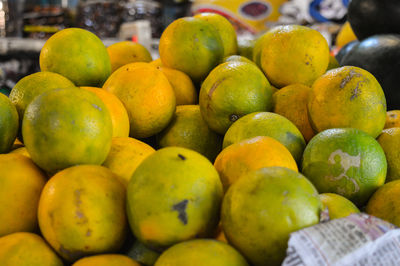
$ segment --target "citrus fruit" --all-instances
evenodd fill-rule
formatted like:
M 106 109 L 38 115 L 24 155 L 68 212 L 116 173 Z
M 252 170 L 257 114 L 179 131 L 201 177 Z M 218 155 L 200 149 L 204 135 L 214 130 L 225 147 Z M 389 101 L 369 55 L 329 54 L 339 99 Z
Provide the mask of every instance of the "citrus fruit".
M 77 28 L 68 28 L 60 31 L 51 36 L 46 42 L 40 52 L 40 67 L 41 71 L 47 71 L 57 73 L 69 79 L 77 86 L 90 86 L 101 87 L 112 71 L 109 57 L 106 48 L 100 39 L 94 34 L 86 30 Z
M 275 86 L 279 88 L 295 83 L 299 83 L 311 86 L 318 77 L 325 73 L 329 62 L 329 47 L 327 42 L 323 36 L 318 31 L 304 26 L 295 25 L 277 26 L 268 31 L 262 39 L 261 50 L 261 66 L 269 81 Z
M 116 96 L 109 92 L 105 90 L 99 88 L 93 87 L 81 87 L 81 88 L 89 91 L 94 93 L 95 95 L 101 99 L 109 112 L 111 119 L 113 132 L 112 137 L 129 137 L 129 119 L 128 114 L 124 106 L 120 100 Z
M 135 240 L 130 248 L 125 252 L 124 253 L 131 258 L 140 263 L 143 265 L 153 266 L 160 255 L 160 253 L 150 249 L 137 240 Z
M 384 127 L 384 129 L 395 127 L 400 127 L 400 110 L 390 110 L 392 111 L 387 111 L 386 116 L 386 121 Z
M 9 153 L 16 154 L 20 154 L 25 156 L 29 158 L 31 158 L 31 157 L 28 152 L 26 148 L 27 147 L 20 147 L 18 148 L 13 150 Z
M 203 119 L 198 105 L 183 105 L 177 107 L 174 118 L 167 128 L 162 131 L 157 137 L 157 141 L 160 147 L 177 146 L 187 148 L 199 152 L 213 162 L 215 158 L 221 150 L 222 146 L 222 136 L 221 136 L 209 129 L 208 125 Z
M 194 18 L 198 18 L 210 23 L 215 27 L 222 41 L 224 51 L 223 56 L 224 57 L 237 54 L 238 46 L 237 42 L 237 38 L 235 29 L 228 19 L 223 16 L 216 13 L 201 13 L 194 16 Z
M 13 150 L 17 149 L 21 147 L 24 147 L 24 145 L 18 138 L 16 139 L 15 140 L 12 146 L 11 150 Z
M 17 110 L 8 97 L 0 93 L 0 153 L 6 153 L 10 151 L 16 138 L 18 132 L 19 126 L 19 118 Z
M 385 154 L 387 161 L 388 166 L 387 171 L 386 181 L 388 182 L 396 179 L 400 179 L 400 152 L 398 148 L 400 144 L 400 127 L 393 127 L 395 128 L 384 129 L 381 134 L 377 139 L 383 150 Z
M 336 58 L 334 57 L 336 56 L 330 55 L 329 59 L 329 63 L 327 69 L 327 70 L 336 69 L 334 68 L 339 68 L 340 66 L 340 65 Z
M 230 126 L 224 137 L 223 144 L 223 149 L 242 140 L 260 136 L 268 136 L 277 140 L 287 148 L 297 162 L 300 162 L 303 151 L 306 145 L 305 141 L 301 133 L 293 123 L 281 115 L 269 112 L 255 112 L 242 117 Z
M 348 19 L 356 36 L 361 40 L 373 35 L 389 33 L 400 33 L 400 11 L 397 0 L 387 0 L 383 1 L 379 0 L 353 0 L 349 2 L 348 9 Z
M 141 163 L 132 176 L 127 189 L 127 212 L 130 225 L 133 232 L 137 239 L 150 248 L 164 248 L 192 238 L 211 236 L 218 223 L 220 205 L 222 198 L 222 186 L 217 172 L 207 158 L 194 151 L 179 147 L 168 147 L 159 150 L 149 156 Z
M 156 59 L 148 63 L 155 67 L 159 67 L 163 66 L 161 59 L 162 58 L 157 58 L 159 59 Z
M 111 171 L 104 167 L 95 165 L 81 165 L 68 168 L 54 175 L 46 184 L 42 192 L 39 203 L 38 216 L 40 229 L 44 237 L 57 253 L 69 262 L 73 262 L 82 257 L 93 254 L 117 251 L 121 246 L 125 236 L 126 230 L 125 201 L 125 188 L 117 179 Z
M 167 78 L 174 91 L 176 99 L 176 105 L 185 105 L 196 104 L 198 98 L 196 89 L 192 81 L 188 75 L 181 71 L 166 67 L 159 66 L 158 69 L 162 71 Z
M 251 60 L 243 56 L 237 55 L 230 55 L 232 56 L 225 57 L 222 61 L 222 63 L 231 62 L 231 61 L 235 62 L 236 61 L 248 63 L 254 63 Z
M 377 217 L 387 221 L 397 226 L 400 226 L 400 210 L 399 206 L 400 184 L 400 180 L 395 180 L 385 184 L 376 191 L 369 200 L 366 206 L 366 212 L 369 214 Z
M 260 68 L 262 67 L 261 64 L 261 55 L 262 49 L 264 45 L 264 40 L 267 39 L 268 36 L 265 32 L 264 34 L 260 36 L 255 40 L 253 45 L 254 47 L 252 51 L 252 59 L 255 64 Z
M 225 243 L 210 239 L 198 239 L 182 242 L 177 244 L 164 251 L 155 263 L 155 266 L 168 266 L 172 265 L 177 266 L 187 266 L 189 261 L 191 266 L 202 266 L 206 264 L 210 266 L 248 266 L 248 264 L 242 255 L 232 247 Z
M 309 96 L 311 92 L 311 88 L 305 85 L 301 84 L 293 84 L 282 88 L 273 95 L 274 106 L 273 111 L 276 113 L 285 117 L 293 123 L 299 130 L 302 134 L 306 142 L 310 141 L 310 140 L 315 134 L 310 124 L 307 106 Z
M 358 40 L 354 33 L 349 22 L 347 20 L 341 27 L 339 32 L 335 40 L 335 45 L 338 47 L 342 47 L 348 43 L 352 41 Z
M 62 261 L 41 237 L 35 234 L 26 232 L 18 232 L 0 238 L 0 265 L 5 266 L 45 266 L 62 266 L 64 265 Z
M 253 60 L 253 49 L 255 44 L 255 40 L 253 39 L 240 38 L 239 40 L 238 38 L 238 55 L 248 58 L 249 60 Z
M 397 66 L 400 59 L 400 34 L 384 34 L 372 36 L 364 40 L 353 46 L 351 50 L 340 61 L 341 65 L 349 65 L 359 67 L 371 73 L 379 82 L 385 94 L 387 101 L 388 110 L 400 109 L 400 92 L 398 89 L 398 85 L 400 81 L 400 70 Z
M 351 201 L 344 197 L 340 195 L 333 193 L 321 193 L 320 196 L 324 209 L 327 208 L 329 213 L 329 217 L 331 220 L 334 219 L 342 218 L 354 213 L 359 213 L 360 211 Z
M 136 262 L 127 256 L 122 255 L 118 254 L 101 254 L 103 255 L 98 255 L 86 257 L 79 260 L 75 262 L 72 266 L 125 266 L 140 266 L 140 264 Z
M 153 61 L 150 52 L 142 45 L 138 43 L 130 41 L 121 41 L 123 42 L 118 42 L 111 45 L 107 47 L 107 51 L 110 59 L 111 65 L 111 72 L 113 72 L 122 66 L 130 63 L 137 62 L 148 62 Z
M 211 129 L 220 134 L 224 134 L 232 123 L 242 116 L 253 112 L 262 111 L 270 111 L 272 108 L 272 90 L 268 81 L 258 67 L 251 63 L 238 62 L 236 61 L 221 64 L 213 70 L 202 84 L 199 97 L 199 103 L 201 112 L 204 119 Z
M 126 187 L 132 175 L 136 169 L 144 159 L 155 151 L 152 147 L 141 141 L 137 140 L 133 138 L 125 137 L 116 137 L 112 139 L 111 149 L 103 165 L 112 171 Z
M 218 172 L 225 190 L 231 185 L 244 176 L 247 172 L 265 167 L 279 166 L 286 167 L 295 171 L 298 171 L 296 162 L 287 148 L 278 141 L 273 138 L 266 136 L 260 136 L 249 139 L 245 139 L 229 146 L 222 151 L 217 157 L 214 163 L 214 165 Z
M 26 76 L 17 82 L 15 86 L 11 90 L 9 98 L 15 106 L 18 112 L 19 116 L 20 122 L 22 121 L 25 110 L 28 105 L 32 100 L 43 92 L 55 89 L 76 87 L 71 81 L 59 74 L 50 72 L 38 72 Z
M 0 237 L 11 233 L 24 231 L 29 232 L 33 232 L 37 227 L 37 210 L 40 194 L 47 180 L 43 172 L 28 158 L 22 155 L 16 154 L 0 154 L 0 171 L 1 175 L 0 180 L 1 184 L 0 189 L 0 218 L 1 222 L 0 233 Z
M 185 17 L 176 20 L 167 27 L 162 34 L 159 45 L 159 51 L 162 64 L 168 67 L 179 70 L 187 74 L 196 82 L 205 78 L 208 74 L 220 61 L 223 57 L 224 53 L 224 49 L 222 41 L 216 28 L 210 23 L 199 18 Z
M 301 174 L 289 169 L 281 167 L 268 167 L 249 172 L 229 188 L 223 200 L 221 218 L 224 233 L 230 244 L 243 254 L 253 265 L 281 265 L 286 253 L 288 239 L 290 233 L 318 223 L 321 204 L 317 191 L 311 183 Z
M 350 200 L 358 206 L 362 206 L 369 198 L 375 190 L 384 184 L 387 171 L 387 164 L 384 152 L 377 141 L 369 135 L 363 131 L 351 128 L 346 128 L 342 129 L 328 129 L 316 135 L 308 144 L 303 154 L 302 169 L 302 173 L 311 180 L 320 193 L 330 192 L 344 196 Z
M 158 133 L 169 124 L 175 111 L 176 101 L 174 91 L 165 75 L 155 67 L 147 63 L 139 63 L 127 64 L 113 73 L 107 80 L 102 88 L 112 93 L 118 97 L 124 105 L 128 113 L 130 124 L 130 136 L 136 138 L 144 138 L 149 137 Z
M 108 110 L 102 101 L 94 94 L 88 91 L 76 88 L 69 88 L 67 89 L 59 89 L 48 91 L 38 96 L 28 105 L 23 120 L 22 133 L 25 145 L 34 162 L 47 172 L 53 173 L 73 165 L 82 164 L 101 164 L 105 159 L 110 149 L 112 136 L 112 123 Z
M 356 67 L 347 66 L 331 70 L 321 77 L 313 84 L 311 93 L 309 94 L 308 107 L 310 122 L 314 130 L 318 132 L 331 128 L 343 128 L 350 127 L 362 130 L 369 134 L 375 138 L 380 134 L 384 126 L 386 117 L 386 103 L 385 96 L 380 85 L 373 75 L 366 71 Z

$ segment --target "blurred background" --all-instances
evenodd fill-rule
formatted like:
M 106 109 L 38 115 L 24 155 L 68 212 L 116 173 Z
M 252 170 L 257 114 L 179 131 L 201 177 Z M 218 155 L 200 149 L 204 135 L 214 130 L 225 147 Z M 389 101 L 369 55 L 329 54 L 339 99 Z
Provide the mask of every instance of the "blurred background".
M 281 24 L 298 24 L 310 26 L 320 31 L 331 45 L 342 24 L 346 21 L 347 7 L 349 0 L 191 0 L 53 0 L 0 0 L 0 91 L 7 93 L 21 77 L 34 72 L 40 71 L 38 64 L 39 52 L 47 38 L 59 30 L 69 27 L 78 27 L 86 29 L 94 33 L 103 40 L 106 46 L 122 40 L 131 40 L 139 42 L 148 48 L 153 53 L 153 58 L 158 56 L 158 41 L 164 29 L 174 20 L 178 18 L 204 12 L 214 12 L 223 15 L 229 19 L 236 29 L 239 41 L 256 38 L 273 26 Z

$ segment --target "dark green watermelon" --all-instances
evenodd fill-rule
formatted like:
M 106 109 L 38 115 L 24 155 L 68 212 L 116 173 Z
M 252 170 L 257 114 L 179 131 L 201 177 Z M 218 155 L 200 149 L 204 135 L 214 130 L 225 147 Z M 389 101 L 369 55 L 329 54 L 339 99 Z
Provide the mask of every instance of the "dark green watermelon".
M 360 41 L 372 35 L 389 33 L 400 34 L 400 0 L 353 0 L 349 3 L 348 10 L 348 19 L 355 34 Z
M 356 40 L 351 42 L 350 42 L 343 46 L 336 55 L 335 57 L 336 59 L 339 63 L 340 64 L 343 58 L 353 47 L 359 43 L 360 42 Z
M 389 34 L 385 35 L 377 35 L 369 37 L 353 47 L 343 58 L 340 62 L 341 66 L 347 65 L 360 67 L 372 73 L 379 82 L 383 89 L 386 98 L 388 110 L 400 109 L 400 35 Z

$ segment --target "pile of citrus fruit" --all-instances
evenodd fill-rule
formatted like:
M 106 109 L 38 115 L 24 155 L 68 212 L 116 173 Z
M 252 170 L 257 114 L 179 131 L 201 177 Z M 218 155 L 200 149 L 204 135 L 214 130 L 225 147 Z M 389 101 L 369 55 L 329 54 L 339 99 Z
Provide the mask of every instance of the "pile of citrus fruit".
M 247 58 L 240 55 L 235 30 L 225 18 L 215 13 L 177 19 L 165 30 L 160 40 L 160 58 L 153 61 L 149 52 L 140 43 L 122 42 L 106 47 L 93 33 L 77 28 L 64 29 L 50 37 L 40 53 L 41 72 L 24 77 L 13 88 L 9 97 L 0 95 L 0 265 L 154 265 L 158 266 L 205 265 L 231 266 L 260 265 L 280 265 L 284 258 L 290 233 L 319 223 L 321 210 L 327 209 L 332 220 L 363 210 L 400 225 L 400 207 L 393 213 L 390 206 L 397 206 L 400 190 L 400 128 L 396 127 L 400 124 L 399 112 L 386 113 L 386 99 L 380 84 L 371 73 L 359 67 L 330 65 L 329 45 L 318 31 L 299 25 L 277 26 L 255 41 L 251 54 L 246 48 Z

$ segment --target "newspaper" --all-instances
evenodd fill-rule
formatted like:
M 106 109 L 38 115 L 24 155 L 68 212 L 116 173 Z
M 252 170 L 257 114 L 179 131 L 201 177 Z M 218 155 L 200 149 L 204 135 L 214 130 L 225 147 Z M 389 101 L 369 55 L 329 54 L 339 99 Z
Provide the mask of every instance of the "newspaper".
M 400 265 L 400 229 L 393 225 L 378 218 L 362 213 L 357 214 L 353 214 L 347 217 L 333 220 L 323 223 L 292 233 L 289 240 L 287 252 L 287 256 L 282 265 L 285 266 L 306 266 L 310 265 L 314 266 L 371 266 L 382 265 L 389 266 Z

